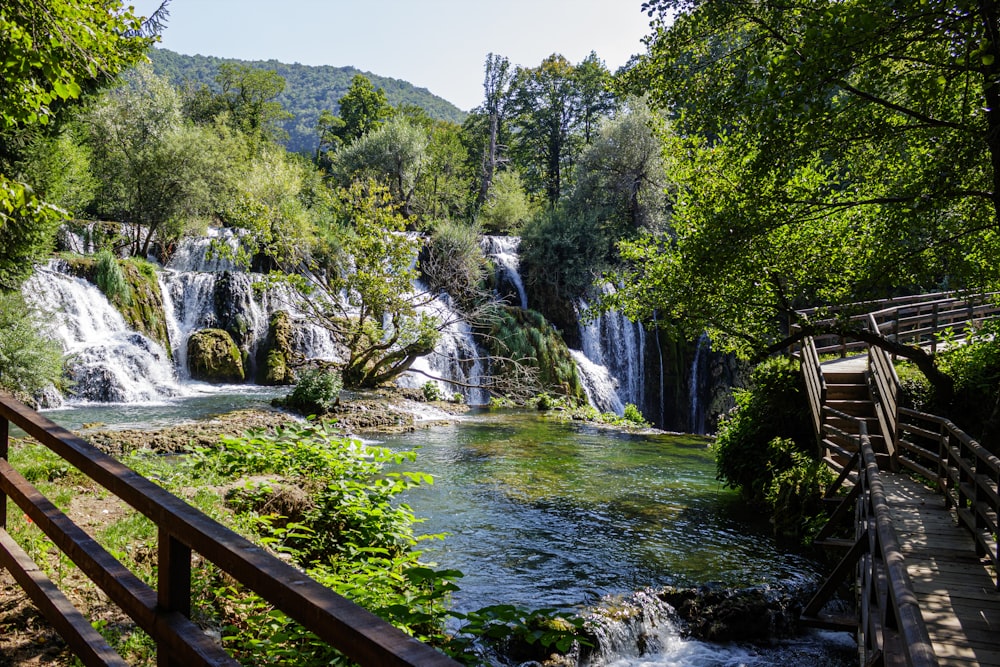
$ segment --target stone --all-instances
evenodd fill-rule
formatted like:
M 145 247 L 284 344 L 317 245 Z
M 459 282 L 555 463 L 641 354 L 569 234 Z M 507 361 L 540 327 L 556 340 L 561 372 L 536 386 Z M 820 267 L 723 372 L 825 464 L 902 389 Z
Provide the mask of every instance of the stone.
M 192 379 L 218 384 L 225 383 L 241 383 L 246 380 L 240 350 L 227 331 L 219 329 L 203 329 L 192 334 L 188 342 L 188 366 Z

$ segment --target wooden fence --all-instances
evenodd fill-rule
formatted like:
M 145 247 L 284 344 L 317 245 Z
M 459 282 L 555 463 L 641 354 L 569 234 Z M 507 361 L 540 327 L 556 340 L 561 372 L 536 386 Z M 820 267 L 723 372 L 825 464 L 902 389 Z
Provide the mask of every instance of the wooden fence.
M 0 564 L 10 572 L 85 665 L 122 665 L 126 664 L 6 531 L 7 499 L 11 499 L 79 569 L 156 642 L 158 666 L 239 665 L 232 657 L 190 620 L 192 552 L 211 562 L 360 665 L 453 667 L 458 664 L 443 654 L 419 642 L 364 609 L 329 590 L 295 568 L 218 523 L 86 442 L 5 394 L 0 394 Z M 157 582 L 155 590 L 144 583 L 34 488 L 7 460 L 11 422 L 150 520 L 158 529 Z

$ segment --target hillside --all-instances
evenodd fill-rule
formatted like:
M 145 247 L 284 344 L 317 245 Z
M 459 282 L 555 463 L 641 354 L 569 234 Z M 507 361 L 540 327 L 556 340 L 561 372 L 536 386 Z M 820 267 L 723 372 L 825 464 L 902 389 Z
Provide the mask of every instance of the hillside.
M 219 63 L 232 62 L 275 71 L 286 80 L 285 92 L 277 99 L 295 116 L 283 124 L 289 135 L 288 150 L 310 154 L 315 150 L 317 143 L 315 128 L 319 114 L 326 109 L 337 112 L 339 99 L 345 94 L 353 77 L 357 74 L 364 74 L 377 86 L 384 90 L 390 103 L 394 105 L 413 104 L 425 109 L 431 117 L 461 123 L 466 113 L 442 98 L 402 80 L 374 75 L 352 67 L 314 66 L 281 63 L 275 60 L 263 61 L 246 61 L 197 55 L 193 56 L 179 54 L 169 50 L 153 48 L 149 54 L 155 72 L 179 86 L 187 82 L 204 83 L 214 88 Z

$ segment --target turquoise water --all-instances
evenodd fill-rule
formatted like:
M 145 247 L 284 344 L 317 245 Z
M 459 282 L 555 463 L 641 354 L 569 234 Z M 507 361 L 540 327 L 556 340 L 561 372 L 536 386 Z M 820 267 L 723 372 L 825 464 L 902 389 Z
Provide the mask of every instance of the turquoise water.
M 420 533 L 449 533 L 445 541 L 424 543 L 425 556 L 444 567 L 461 569 L 466 575 L 454 602 L 461 610 L 502 602 L 536 607 L 590 604 L 605 594 L 633 591 L 652 586 L 718 583 L 734 586 L 797 581 L 816 570 L 811 562 L 778 549 L 766 533 L 766 526 L 755 525 L 737 495 L 716 481 L 713 455 L 707 439 L 696 436 L 630 434 L 580 423 L 543 420 L 534 414 L 497 414 L 483 413 L 456 424 L 378 439 L 389 448 L 419 451 L 414 468 L 435 475 L 435 485 L 410 491 L 404 499 L 425 522 L 419 526 Z

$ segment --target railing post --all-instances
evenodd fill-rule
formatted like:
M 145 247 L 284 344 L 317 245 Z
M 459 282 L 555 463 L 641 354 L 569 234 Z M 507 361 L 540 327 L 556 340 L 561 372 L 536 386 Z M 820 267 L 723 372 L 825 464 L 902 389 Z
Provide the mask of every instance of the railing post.
M 161 611 L 177 612 L 188 618 L 190 617 L 191 595 L 191 549 L 177 539 L 164 527 L 160 525 L 158 533 L 158 606 Z M 180 663 L 172 659 L 169 649 L 161 642 L 157 648 L 157 667 L 180 667 Z
M 931 351 L 931 355 L 936 354 L 937 348 L 937 338 L 939 323 L 939 304 L 936 302 L 933 306 L 932 314 Z
M 9 455 L 9 421 L 5 418 L 0 418 L 0 459 L 7 460 Z M 7 503 L 7 495 L 2 491 L 0 491 L 0 529 L 6 529 Z

